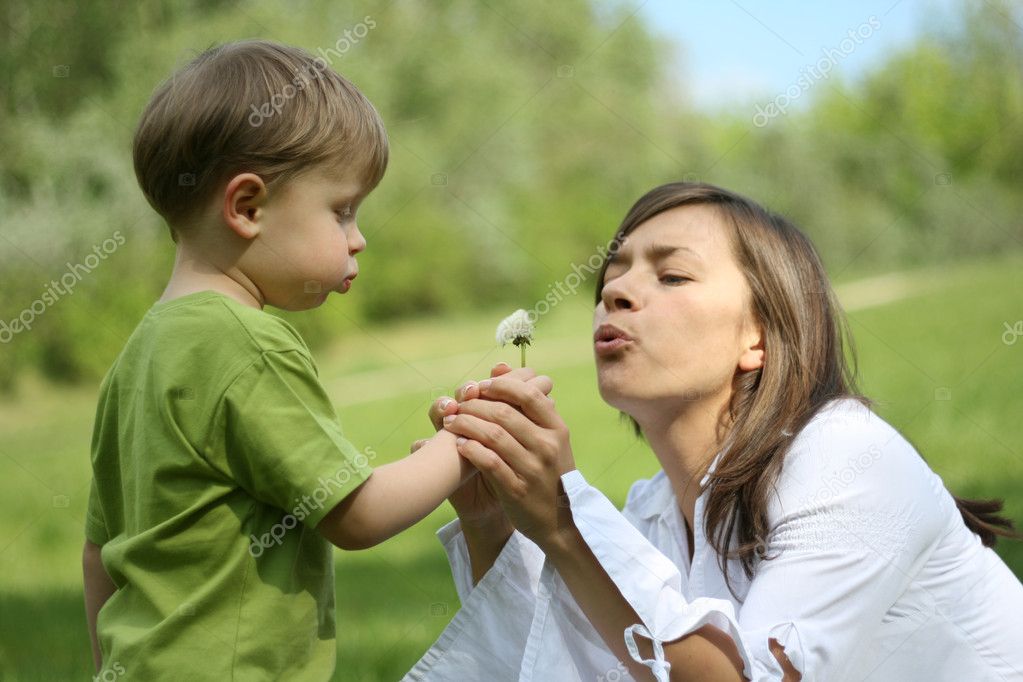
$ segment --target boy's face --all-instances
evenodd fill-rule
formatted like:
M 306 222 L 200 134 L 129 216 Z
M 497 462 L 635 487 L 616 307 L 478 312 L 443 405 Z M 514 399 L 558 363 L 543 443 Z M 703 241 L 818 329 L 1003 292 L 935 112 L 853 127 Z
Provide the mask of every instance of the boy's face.
M 325 169 L 314 169 L 303 174 L 273 191 L 263 207 L 260 223 L 260 233 L 250 249 L 258 270 L 252 277 L 265 297 L 265 302 L 281 309 L 300 310 L 316 307 L 325 301 L 330 292 L 347 293 L 358 271 L 355 255 L 366 249 L 366 241 L 356 225 L 356 211 L 365 194 L 361 181 L 353 177 L 332 175 Z

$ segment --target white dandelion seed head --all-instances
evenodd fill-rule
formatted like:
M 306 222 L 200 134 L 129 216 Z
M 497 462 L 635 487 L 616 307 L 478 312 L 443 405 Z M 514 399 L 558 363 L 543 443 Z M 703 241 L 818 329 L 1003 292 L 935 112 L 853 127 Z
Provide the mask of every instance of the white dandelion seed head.
M 511 343 L 518 345 L 524 343 L 528 345 L 532 340 L 534 329 L 534 324 L 526 310 L 519 309 L 501 321 L 497 328 L 496 339 L 502 346 Z

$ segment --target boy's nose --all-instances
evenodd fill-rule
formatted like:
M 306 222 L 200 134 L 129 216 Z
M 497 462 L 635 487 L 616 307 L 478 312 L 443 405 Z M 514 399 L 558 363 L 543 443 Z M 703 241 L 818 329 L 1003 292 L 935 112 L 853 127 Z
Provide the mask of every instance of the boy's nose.
M 356 225 L 351 234 L 349 241 L 349 249 L 351 254 L 356 254 L 365 250 L 367 243 L 365 238 Z

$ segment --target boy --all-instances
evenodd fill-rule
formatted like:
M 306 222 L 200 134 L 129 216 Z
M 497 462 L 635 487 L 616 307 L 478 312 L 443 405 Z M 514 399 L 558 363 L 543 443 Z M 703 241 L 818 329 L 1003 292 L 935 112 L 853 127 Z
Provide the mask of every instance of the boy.
M 375 468 L 346 440 L 305 343 L 290 324 L 261 310 L 265 304 L 296 311 L 321 305 L 330 292 L 347 293 L 358 272 L 355 256 L 367 245 L 354 220 L 359 204 L 381 179 L 389 156 L 386 135 L 377 111 L 351 83 L 302 50 L 264 41 L 245 41 L 207 50 L 160 87 L 144 110 L 134 141 L 135 172 L 148 201 L 168 221 L 178 252 L 165 293 L 143 318 L 102 383 L 91 450 L 93 471 L 83 556 L 87 614 L 95 662 L 103 680 L 124 674 L 127 679 L 327 679 L 336 661 L 332 544 L 348 550 L 372 546 L 419 521 L 475 471 L 457 455 L 454 435 L 442 430 L 406 459 Z

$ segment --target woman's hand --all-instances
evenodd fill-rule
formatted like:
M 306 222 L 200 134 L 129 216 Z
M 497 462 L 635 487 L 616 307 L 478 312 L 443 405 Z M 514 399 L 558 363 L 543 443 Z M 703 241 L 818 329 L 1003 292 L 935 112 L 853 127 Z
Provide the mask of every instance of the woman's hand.
M 464 529 L 475 527 L 494 535 L 499 535 L 501 531 L 510 530 L 510 524 L 500 504 L 484 478 L 477 474 L 467 481 L 448 498 L 462 522 Z M 429 410 L 429 417 L 435 429 L 440 430 L 443 426 L 443 418 L 458 413 L 460 402 L 479 398 L 478 382 L 469 382 L 456 390 L 454 399 L 443 396 L 434 401 Z M 545 394 L 550 392 L 552 385 L 550 379 L 544 376 L 538 377 L 531 368 L 513 369 L 503 362 L 491 369 L 491 378 L 505 376 L 507 380 L 516 380 L 535 386 Z M 421 439 L 412 444 L 411 452 L 418 450 L 427 440 Z
M 473 584 L 477 584 L 492 567 L 514 529 L 487 481 L 482 475 L 477 474 L 468 480 L 448 498 L 458 514 L 470 561 Z M 537 377 L 529 367 L 515 370 L 502 363 L 492 369 L 491 377 L 502 377 L 509 382 L 530 384 L 545 395 L 551 391 L 552 383 L 548 377 Z M 459 403 L 449 397 L 441 397 L 434 402 L 429 411 L 430 418 L 436 429 L 442 428 L 443 417 L 454 415 L 459 409 Z M 458 400 L 476 400 L 479 396 L 478 384 L 471 382 L 456 390 Z M 418 441 L 412 447 L 413 452 L 426 441 Z
M 563 496 L 560 480 L 562 474 L 575 468 L 568 430 L 554 406 L 554 401 L 537 386 L 503 377 L 497 377 L 478 384 L 479 398 L 468 398 L 459 404 L 457 414 L 444 415 L 445 428 L 462 437 L 459 441 L 459 453 L 477 467 L 490 493 L 497 498 L 514 527 L 538 544 L 543 550 L 549 543 L 558 541 L 562 532 L 572 527 L 571 514 Z

